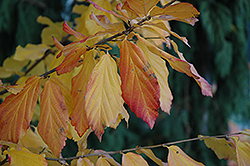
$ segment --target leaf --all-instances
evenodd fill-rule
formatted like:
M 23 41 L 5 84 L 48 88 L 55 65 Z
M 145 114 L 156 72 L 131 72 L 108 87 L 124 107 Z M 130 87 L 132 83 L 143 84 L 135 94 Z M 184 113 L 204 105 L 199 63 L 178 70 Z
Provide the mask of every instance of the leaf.
M 16 95 L 18 93 L 22 90 L 25 85 L 25 83 L 24 82 L 19 84 L 7 86 L 1 86 L 4 88 L 9 92 L 11 92 L 11 93 Z
M 63 95 L 59 87 L 55 81 L 54 83 L 53 78 L 45 82 L 44 88 L 41 94 L 40 104 L 41 108 L 40 118 L 38 126 L 38 131 L 44 141 L 55 155 L 56 155 L 58 158 L 61 151 L 65 144 L 66 137 L 68 129 L 68 124 L 69 120 L 68 117 L 68 113 L 64 100 Z
M 240 131 L 240 133 L 245 135 L 250 136 L 250 129 L 245 129 L 244 131 Z
M 32 76 L 24 83 L 26 84 L 21 92 L 16 95 L 12 94 L 8 96 L 0 106 L 0 140 L 9 141 L 17 143 L 19 139 L 20 138 L 24 135 L 29 126 L 37 101 L 38 96 L 40 92 L 40 77 L 36 76 Z
M 33 44 L 27 44 L 24 48 L 19 45 L 18 47 L 17 45 L 16 51 L 14 55 L 14 60 L 22 61 L 25 60 L 32 60 L 32 61 L 42 58 L 44 54 L 49 48 L 47 45 L 43 44 L 37 44 L 39 45 Z
M 99 157 L 95 165 L 98 166 L 110 166 L 109 162 L 105 159 L 103 157 Z
M 121 96 L 121 91 L 120 87 L 119 76 L 117 73 L 117 67 L 115 61 L 111 58 L 109 54 L 104 54 L 101 58 L 99 62 L 95 67 L 92 72 L 88 83 L 86 92 L 85 97 L 85 106 L 86 114 L 89 124 L 94 131 L 100 141 L 101 137 L 104 132 L 104 127 L 110 127 L 111 125 L 116 123 L 119 114 L 121 114 L 123 109 L 124 109 L 123 104 L 124 102 Z
M 76 127 L 75 128 L 80 137 L 81 136 L 82 136 L 89 127 L 88 120 L 87 121 L 86 113 L 84 108 L 84 104 L 85 98 L 84 98 L 88 81 L 91 73 L 96 63 L 93 57 L 93 51 L 90 51 L 85 54 L 80 72 L 72 79 L 72 85 L 71 92 L 74 106 L 71 115 L 70 113 L 71 120 L 71 124 Z
M 191 4 L 185 2 L 181 2 L 183 3 L 180 3 L 168 6 L 164 8 L 155 7 L 150 11 L 150 15 L 153 16 L 162 15 L 166 15 L 171 16 L 175 18 L 174 20 L 182 21 L 188 23 L 192 25 L 195 25 L 193 24 L 199 20 L 194 17 L 196 17 L 200 14 L 195 7 Z
M 123 154 L 122 159 L 122 166 L 148 166 L 148 164 L 143 158 L 143 157 L 137 154 L 131 152 L 127 152 L 129 153 Z
M 164 60 L 161 59 L 158 55 L 154 53 L 156 50 L 153 52 L 150 51 L 145 44 L 140 40 L 143 40 L 139 37 L 140 38 L 137 43 L 137 45 L 141 48 L 144 53 L 145 57 L 146 57 L 148 62 L 152 65 L 152 68 L 155 74 L 159 84 L 160 88 L 160 103 L 161 109 L 169 114 L 170 114 L 170 111 L 173 97 L 170 89 L 168 83 L 168 77 L 169 73 L 167 67 L 166 69 L 166 64 Z
M 24 148 L 17 149 L 13 148 L 11 148 L 8 152 L 4 151 L 10 156 L 9 160 L 10 164 L 16 166 L 14 165 L 23 166 L 47 166 L 47 163 L 45 159 L 42 155 L 39 155 L 31 153 L 28 149 Z
M 161 166 L 165 166 L 168 164 L 161 161 L 163 160 L 161 160 L 155 156 L 151 149 L 139 149 L 135 151 L 140 154 L 143 153 L 157 164 L 157 165 Z
M 76 31 L 69 27 L 67 23 L 66 24 L 66 20 L 63 24 L 63 30 L 67 33 L 71 35 L 73 35 L 79 40 L 87 39 L 85 38 L 88 37 Z
M 236 161 L 236 155 L 235 148 L 234 144 L 228 141 L 224 138 L 215 138 L 211 137 L 209 138 L 205 138 L 203 139 L 204 136 L 199 135 L 201 136 L 197 136 L 201 138 L 201 140 L 204 140 L 204 142 L 208 148 L 211 148 L 215 153 L 219 159 L 228 159 Z
M 195 166 L 205 166 L 201 163 L 196 161 L 191 158 L 181 150 L 178 146 L 173 145 L 169 147 L 168 146 L 169 151 L 168 158 L 168 162 L 169 166 L 192 166 L 190 165 Z
M 77 166 L 94 166 L 94 165 L 89 159 L 85 157 L 86 158 L 79 158 L 77 161 Z
M 250 155 L 250 144 L 247 142 L 241 142 L 238 137 L 233 137 L 231 138 L 235 141 L 236 145 L 236 152 L 237 162 L 239 166 L 249 166 L 250 164 L 250 159 L 249 161 Z
M 142 51 L 139 47 L 132 43 L 126 40 L 121 43 L 120 50 L 120 62 L 119 66 L 122 84 L 121 85 L 122 92 L 122 96 L 125 102 L 136 115 L 144 120 L 148 124 L 150 128 L 153 128 L 156 119 L 158 115 L 158 111 L 157 111 L 160 106 L 159 97 L 160 99 L 160 88 L 155 75 L 150 65 L 147 61 Z
M 136 12 L 137 14 L 145 16 L 147 15 L 149 10 L 157 4 L 159 0 L 136 0 L 138 1 L 132 0 L 123 0 L 124 3 L 128 3 L 129 8 L 130 8 Z
M 194 66 L 186 61 L 175 57 L 171 55 L 166 52 L 159 49 L 150 43 L 145 40 L 142 40 L 143 39 L 137 36 L 139 40 L 140 38 L 141 40 L 147 46 L 150 51 L 154 52 L 154 50 L 155 50 L 159 50 L 157 52 L 155 51 L 155 54 L 156 54 L 164 59 L 168 61 L 172 68 L 178 71 L 186 74 L 190 77 L 193 77 L 200 87 L 203 95 L 212 97 L 212 94 L 211 87 L 207 81 L 199 75 Z
M 86 52 L 86 48 L 82 47 L 78 47 L 74 49 L 65 57 L 65 59 L 63 61 L 56 69 L 57 74 L 59 75 L 72 71 L 73 68 L 76 67 L 77 64 L 80 59 L 81 55 L 82 55 Z

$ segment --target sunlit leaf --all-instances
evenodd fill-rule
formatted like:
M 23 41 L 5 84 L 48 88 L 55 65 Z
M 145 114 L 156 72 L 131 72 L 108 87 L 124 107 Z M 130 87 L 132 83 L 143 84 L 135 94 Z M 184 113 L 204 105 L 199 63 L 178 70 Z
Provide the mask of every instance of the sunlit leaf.
M 0 106 L 0 140 L 9 141 L 17 143 L 20 137 L 22 137 L 25 133 L 29 126 L 37 101 L 38 96 L 40 92 L 40 77 L 36 76 L 33 76 L 28 79 L 25 83 L 26 84 L 21 92 L 16 95 L 12 94 L 8 96 Z
M 170 89 L 168 83 L 168 77 L 169 73 L 167 67 L 166 69 L 166 64 L 164 60 L 160 58 L 157 54 L 153 53 L 156 51 L 157 53 L 157 49 L 153 52 L 150 51 L 147 47 L 141 40 L 144 40 L 140 38 L 140 40 L 138 40 L 137 45 L 141 48 L 144 53 L 145 57 L 146 57 L 148 62 L 152 65 L 152 68 L 155 74 L 159 84 L 160 88 L 160 103 L 161 109 L 169 114 L 170 114 L 170 110 L 172 102 L 173 97 Z
M 249 166 L 250 164 L 250 159 L 249 161 L 250 155 L 250 144 L 247 142 L 241 142 L 238 137 L 233 137 L 231 138 L 235 141 L 236 147 L 236 152 L 237 162 L 239 166 Z
M 99 62 L 95 67 L 92 72 L 88 83 L 86 92 L 85 97 L 85 108 L 87 117 L 89 124 L 92 128 L 99 139 L 101 140 L 101 136 L 104 132 L 104 127 L 109 127 L 113 124 L 115 124 L 119 114 L 122 113 L 123 105 L 124 102 L 121 96 L 121 91 L 120 87 L 119 76 L 117 73 L 117 67 L 115 61 L 111 58 L 109 54 L 104 54 L 101 58 Z
M 168 158 L 168 162 L 169 166 L 178 166 L 176 165 L 181 166 L 203 166 L 205 165 L 201 163 L 196 161 L 191 158 L 178 147 L 178 146 L 173 145 L 169 147 L 168 146 L 169 151 Z
M 65 104 L 63 95 L 60 88 L 57 84 L 57 83 L 53 81 L 53 78 L 47 81 L 46 82 L 44 88 L 41 94 L 40 105 L 41 105 L 41 109 L 40 118 L 38 126 L 38 131 L 44 141 L 49 147 L 56 156 L 59 157 L 59 154 L 64 146 L 68 129 L 68 112 Z
M 192 25 L 195 25 L 193 24 L 199 20 L 194 17 L 196 17 L 200 14 L 195 7 L 191 4 L 185 2 L 181 2 L 183 3 L 180 3 L 168 6 L 164 8 L 157 7 L 157 6 L 153 8 L 150 12 L 150 14 L 151 16 L 164 15 L 172 16 L 174 20 L 182 21 L 188 23 Z
M 122 84 L 121 83 L 122 92 L 122 96 L 124 100 L 129 106 L 132 111 L 136 113 L 137 116 L 141 118 L 152 128 L 153 128 L 156 119 L 158 115 L 158 111 L 157 111 L 160 106 L 159 97 L 160 99 L 160 88 L 155 75 L 151 67 L 140 48 L 134 44 L 126 40 L 121 43 L 120 50 L 121 55 L 120 58 L 120 62 L 119 66 Z
M 122 159 L 122 166 L 148 166 L 148 164 L 143 158 L 143 157 L 137 154 L 131 152 L 127 152 L 129 153 L 123 154 Z
M 233 143 L 228 141 L 224 138 L 212 138 L 214 137 L 208 138 L 203 139 L 201 138 L 204 136 L 199 136 L 201 139 L 202 140 L 204 140 L 204 142 L 208 148 L 211 148 L 215 153 L 219 159 L 228 159 L 236 161 L 236 151 L 235 147 Z
M 77 166 L 94 166 L 94 164 L 87 158 L 79 158 L 77 161 Z
M 157 165 L 161 166 L 165 166 L 168 164 L 163 162 L 162 161 L 162 160 L 156 157 L 151 149 L 139 149 L 135 151 L 140 154 L 143 153 L 157 164 Z
M 182 60 L 171 55 L 166 52 L 159 49 L 150 43 L 145 40 L 141 40 L 146 46 L 147 44 L 148 49 L 158 55 L 164 59 L 168 61 L 172 68 L 178 71 L 186 74 L 190 77 L 193 77 L 200 87 L 203 95 L 212 97 L 212 94 L 211 87 L 207 81 L 202 77 L 200 76 L 196 70 L 193 65 L 184 60 Z M 153 50 L 158 50 L 157 52 Z M 138 38 L 140 39 L 139 36 Z
M 110 166 L 109 162 L 105 159 L 103 157 L 99 157 L 95 165 L 98 166 Z
M 37 44 L 39 45 L 31 44 L 27 44 L 24 48 L 19 45 L 18 47 L 17 45 L 16 51 L 13 58 L 16 60 L 20 61 L 27 60 L 36 60 L 42 57 L 43 57 L 44 53 L 50 48 L 47 45 L 43 44 Z
M 89 127 L 88 122 L 86 115 L 86 113 L 84 107 L 85 98 L 84 98 L 86 90 L 87 84 L 89 80 L 90 75 L 96 63 L 93 56 L 93 52 L 91 51 L 92 52 L 87 52 L 84 57 L 82 66 L 80 71 L 72 80 L 72 84 L 71 93 L 73 98 L 73 102 L 74 106 L 72 112 L 70 116 L 71 118 L 71 124 L 76 127 L 75 128 L 79 135 L 80 136 L 82 136 Z
M 45 159 L 42 155 L 39 155 L 31 153 L 28 149 L 24 148 L 17 149 L 13 148 L 11 148 L 8 152 L 4 151 L 10 156 L 9 160 L 10 164 L 14 166 L 47 166 L 47 163 Z
M 245 129 L 244 131 L 240 131 L 240 133 L 245 135 L 250 136 L 250 129 Z
M 78 40 L 82 40 L 86 38 L 87 36 L 84 35 L 76 31 L 69 27 L 67 23 L 65 21 L 63 24 L 63 30 L 67 33 L 71 35 L 74 35 Z
M 125 3 L 127 2 L 129 7 L 130 8 L 136 12 L 137 14 L 146 16 L 149 10 L 157 4 L 159 0 L 136 0 L 138 1 L 132 0 L 123 0 L 124 4 Z

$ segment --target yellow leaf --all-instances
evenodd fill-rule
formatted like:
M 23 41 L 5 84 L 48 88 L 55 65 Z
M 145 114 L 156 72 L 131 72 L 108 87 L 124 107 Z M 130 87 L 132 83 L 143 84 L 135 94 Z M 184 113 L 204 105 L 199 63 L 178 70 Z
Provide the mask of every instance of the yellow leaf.
M 29 127 L 24 136 L 20 139 L 19 140 L 18 145 L 22 146 L 26 148 L 35 148 L 41 147 L 43 148 L 48 146 L 44 143 L 44 142 L 40 136 L 37 132 L 36 128 L 35 127 L 35 131 L 31 131 L 33 130 Z
M 122 161 L 122 166 L 148 166 L 148 164 L 143 158 L 143 157 L 137 154 L 131 152 L 127 152 L 129 153 L 123 154 Z
M 16 95 L 12 94 L 8 96 L 0 106 L 0 140 L 11 141 L 17 143 L 20 137 L 22 137 L 25 133 L 29 126 L 37 101 L 38 96 L 40 92 L 40 77 L 36 76 L 33 76 L 28 79 L 25 84 L 26 84 L 21 92 Z
M 111 58 L 109 54 L 104 54 L 101 58 L 99 62 L 95 67 L 90 75 L 90 79 L 87 85 L 87 88 L 85 96 L 85 105 L 86 115 L 90 125 L 95 132 L 95 133 L 101 141 L 101 136 L 104 132 L 104 126 L 110 127 L 112 123 L 115 124 L 119 114 L 122 113 L 123 107 L 124 102 L 121 96 L 121 91 L 119 77 L 117 73 L 117 67 L 115 61 Z
M 77 161 L 77 166 L 94 166 L 94 164 L 87 158 L 79 158 Z
M 151 149 L 139 149 L 135 151 L 140 154 L 141 153 L 143 153 L 157 164 L 160 166 L 164 166 L 168 164 L 163 162 L 161 160 L 155 156 Z
M 155 74 L 159 84 L 160 88 L 160 103 L 161 109 L 169 114 L 170 114 L 170 110 L 172 102 L 173 97 L 170 89 L 168 83 L 168 77 L 169 73 L 167 68 L 166 67 L 166 62 L 160 58 L 157 54 L 153 53 L 158 50 L 156 50 L 153 52 L 150 51 L 147 47 L 141 40 L 143 40 L 140 36 L 137 44 L 142 50 L 147 59 L 147 60 L 152 66 L 152 68 Z
M 16 60 L 12 58 L 14 57 L 9 57 L 5 59 L 3 63 L 3 67 L 7 70 L 9 71 L 13 71 L 15 72 L 20 71 L 20 73 L 22 69 L 28 64 L 29 60 Z
M 14 166 L 47 166 L 47 163 L 45 159 L 42 155 L 39 155 L 31 153 L 28 149 L 24 148 L 17 149 L 13 148 L 11 148 L 8 152 L 4 151 L 10 156 L 10 164 Z
M 168 160 L 169 166 L 203 166 L 205 165 L 201 163 L 196 161 L 191 158 L 186 154 L 177 146 L 174 145 L 167 148 L 169 149 Z
M 238 137 L 233 137 L 231 138 L 235 141 L 236 145 L 236 152 L 237 162 L 239 166 L 249 166 L 250 164 L 250 144 L 247 142 L 241 142 Z
M 20 60 L 18 61 L 28 60 L 32 60 L 32 61 L 42 58 L 44 54 L 47 49 L 49 49 L 50 48 L 46 45 L 44 44 L 37 44 L 39 45 L 31 44 L 27 44 L 24 48 L 19 45 L 18 47 L 17 45 L 16 51 L 14 56 L 14 60 Z
M 18 84 L 9 86 L 4 86 L 4 88 L 8 90 L 10 92 L 16 95 L 18 93 L 22 90 L 25 85 L 24 81 L 23 83 Z
M 109 162 L 105 159 L 103 157 L 99 157 L 95 165 L 98 166 L 110 166 Z
M 68 117 L 68 113 L 64 100 L 63 95 L 60 88 L 54 80 L 56 78 L 52 78 L 46 82 L 43 90 L 41 94 L 40 104 L 41 108 L 40 118 L 38 126 L 38 131 L 41 136 L 46 144 L 47 144 L 53 153 L 58 157 L 59 157 L 59 153 L 60 153 L 65 144 L 66 137 L 68 130 L 68 124 L 69 120 Z
M 224 138 L 212 138 L 214 137 L 202 139 L 203 136 L 199 136 L 201 139 L 202 141 L 203 139 L 207 147 L 212 149 L 215 153 L 219 159 L 228 159 L 236 161 L 236 157 L 235 148 L 234 144 L 228 141 Z
M 3 67 L 0 66 L 0 78 L 7 78 L 11 76 L 14 72 L 13 71 L 9 71 Z
M 250 136 L 250 129 L 245 129 L 244 131 L 240 131 L 240 133 L 245 135 Z
M 87 141 L 88 137 L 93 130 L 90 128 L 83 134 L 83 136 L 77 140 L 74 141 L 77 141 L 78 148 L 79 152 L 83 152 L 87 147 Z

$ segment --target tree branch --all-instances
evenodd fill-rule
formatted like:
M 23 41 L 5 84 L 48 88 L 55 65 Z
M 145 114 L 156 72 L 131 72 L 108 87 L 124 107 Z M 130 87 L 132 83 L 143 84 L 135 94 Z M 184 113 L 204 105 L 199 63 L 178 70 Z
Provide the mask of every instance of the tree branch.
M 70 160 L 82 158 L 87 157 L 95 156 L 110 155 L 115 154 L 128 152 L 135 151 L 141 149 L 151 149 L 155 148 L 164 147 L 177 144 L 183 143 L 190 142 L 203 139 L 214 138 L 221 138 L 228 137 L 234 135 L 238 135 L 243 134 L 240 132 L 236 132 L 238 133 L 232 133 L 223 135 L 209 136 L 205 136 L 199 137 L 188 139 L 182 140 L 166 143 L 154 145 L 148 146 L 139 147 L 127 149 L 115 151 L 112 151 L 100 153 L 93 153 L 80 156 L 69 157 L 65 158 L 55 159 L 57 158 L 47 158 L 45 157 L 46 160 L 58 161 L 63 160 Z

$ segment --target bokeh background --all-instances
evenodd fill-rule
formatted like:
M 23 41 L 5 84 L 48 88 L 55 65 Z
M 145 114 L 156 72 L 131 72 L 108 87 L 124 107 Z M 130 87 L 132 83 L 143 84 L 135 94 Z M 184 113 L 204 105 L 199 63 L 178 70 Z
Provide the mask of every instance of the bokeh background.
M 206 135 L 212 135 L 225 134 L 239 130 L 243 130 L 250 127 L 249 65 L 250 57 L 250 0 L 186 0 L 191 3 L 200 11 L 199 21 L 193 27 L 184 23 L 172 22 L 170 24 L 173 30 L 182 36 L 186 36 L 189 41 L 191 48 L 176 40 L 179 45 L 179 48 L 189 62 L 193 63 L 200 75 L 207 79 L 212 86 L 214 98 L 202 96 L 199 88 L 195 81 L 184 74 L 179 73 L 169 68 L 170 71 L 169 82 L 174 98 L 170 116 L 161 111 L 154 128 L 150 130 L 146 123 L 136 117 L 134 113 L 129 112 L 131 116 L 128 129 L 126 123 L 122 122 L 116 130 L 112 129 L 106 129 L 101 144 L 94 134 L 91 134 L 88 140 L 88 148 L 108 150 L 118 150 L 140 146 L 157 144 L 197 137 L 199 134 Z M 36 22 L 37 17 L 41 15 L 49 17 L 53 21 L 72 20 L 75 16 L 71 14 L 72 5 L 77 2 L 70 0 L 0 0 L 0 66 L 6 57 L 12 56 L 15 52 L 15 48 L 19 45 L 24 46 L 28 43 L 38 44 L 41 43 L 41 31 L 44 26 Z M 195 159 L 209 166 L 218 165 L 228 165 L 227 161 L 218 159 L 211 149 L 206 148 L 203 142 L 196 141 L 188 143 L 178 144 L 186 153 Z M 62 153 L 64 157 L 73 156 L 77 153 L 77 145 L 71 140 L 67 140 L 67 145 Z M 159 158 L 166 161 L 167 157 L 167 149 L 160 148 L 153 150 Z M 119 153 L 115 158 L 121 160 Z M 4 81 L 12 81 L 9 79 L 4 79 Z

